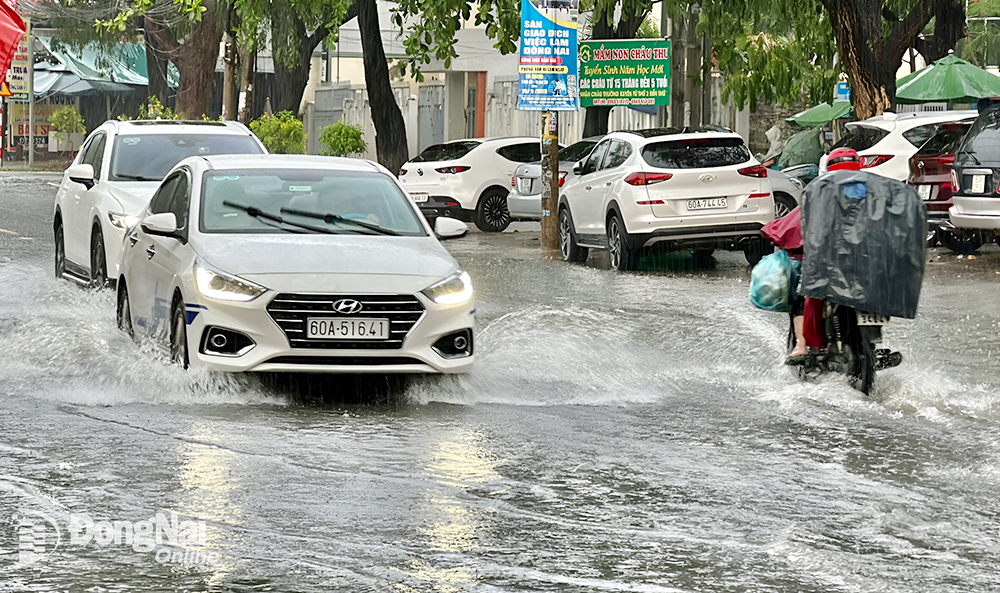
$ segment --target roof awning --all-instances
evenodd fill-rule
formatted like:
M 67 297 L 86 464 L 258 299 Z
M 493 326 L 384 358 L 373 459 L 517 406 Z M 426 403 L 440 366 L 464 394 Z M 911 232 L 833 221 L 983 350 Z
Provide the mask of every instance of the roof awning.
M 103 49 L 92 43 L 76 50 L 64 46 L 54 50 L 51 38 L 40 37 L 36 39 L 58 63 L 37 62 L 35 66 L 35 96 L 52 94 L 87 95 L 106 93 L 132 93 L 148 85 L 145 50 L 144 44 L 120 43 L 109 49 Z M 169 86 L 176 87 L 179 81 L 179 75 L 172 63 L 168 66 L 167 77 Z

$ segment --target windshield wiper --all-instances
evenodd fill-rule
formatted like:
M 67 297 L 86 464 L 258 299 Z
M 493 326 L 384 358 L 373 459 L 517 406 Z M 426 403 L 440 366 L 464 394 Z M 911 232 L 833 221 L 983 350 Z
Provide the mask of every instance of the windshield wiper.
M 342 234 L 337 231 L 331 229 L 309 225 L 288 221 L 280 216 L 259 209 L 253 206 L 248 206 L 227 200 L 223 200 L 222 204 L 245 212 L 250 216 L 254 217 L 262 221 L 271 221 L 296 227 L 302 229 L 325 234 Z M 291 229 L 281 229 L 286 231 L 295 232 Z
M 152 178 L 139 175 L 121 174 L 115 174 L 116 179 L 117 178 L 136 181 L 160 181 L 163 179 Z
M 352 219 L 333 214 L 323 214 L 283 207 L 279 210 L 283 213 L 290 214 L 322 220 L 328 224 L 335 222 L 355 225 L 359 227 L 367 229 L 379 234 L 397 236 L 400 234 L 393 230 L 384 228 L 375 224 Z
M 967 148 L 963 148 L 963 150 L 959 151 L 959 154 L 968 154 L 973 160 L 977 166 L 981 166 L 982 163 L 978 160 L 974 154 Z

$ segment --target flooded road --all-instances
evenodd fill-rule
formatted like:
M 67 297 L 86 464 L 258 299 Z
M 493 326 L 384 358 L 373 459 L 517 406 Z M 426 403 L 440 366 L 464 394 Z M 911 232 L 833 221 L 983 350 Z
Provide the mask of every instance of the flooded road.
M 904 352 L 902 366 L 879 374 L 874 395 L 868 399 L 838 378 L 799 384 L 782 364 L 787 317 L 753 309 L 746 299 L 749 271 L 741 254 L 717 253 L 713 266 L 697 269 L 683 256 L 646 262 L 653 270 L 617 275 L 595 254 L 585 266 L 541 258 L 534 224 L 495 236 L 477 233 L 445 243 L 473 278 L 478 294 L 477 365 L 468 376 L 423 378 L 404 383 L 336 379 L 280 380 L 185 373 L 137 347 L 115 329 L 113 294 L 88 292 L 52 277 L 51 203 L 56 179 L 35 175 L 29 179 L 0 178 L 0 248 L 0 591 L 355 592 L 635 591 L 934 592 L 1000 591 L 1000 373 L 1000 250 L 991 244 L 970 260 L 932 249 L 917 321 L 893 320 L 885 329 L 886 344 Z

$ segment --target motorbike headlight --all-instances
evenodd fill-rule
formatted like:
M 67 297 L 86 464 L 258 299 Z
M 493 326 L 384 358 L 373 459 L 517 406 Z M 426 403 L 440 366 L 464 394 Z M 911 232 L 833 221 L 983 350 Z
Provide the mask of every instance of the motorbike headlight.
M 434 302 L 438 304 L 450 305 L 464 303 L 473 297 L 473 289 L 470 277 L 466 272 L 459 272 L 423 290 L 422 293 Z
M 221 300 L 246 302 L 254 299 L 265 292 L 266 288 L 251 282 L 221 271 L 209 265 L 199 257 L 196 261 L 194 272 L 197 289 L 203 295 L 210 298 Z
M 111 224 L 116 227 L 125 230 L 127 230 L 135 225 L 139 219 L 137 216 L 129 214 L 124 214 L 109 212 L 108 214 Z

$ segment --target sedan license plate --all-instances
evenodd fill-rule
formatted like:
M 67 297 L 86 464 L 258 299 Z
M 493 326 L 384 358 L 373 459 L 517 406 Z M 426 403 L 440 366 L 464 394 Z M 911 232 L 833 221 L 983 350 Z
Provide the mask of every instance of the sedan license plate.
M 528 178 L 517 178 L 517 184 L 518 192 L 524 195 L 531 195 L 532 183 L 532 179 Z
M 883 316 L 865 312 L 857 311 L 857 321 L 859 326 L 879 326 L 887 324 L 890 320 L 890 316 Z
M 687 200 L 687 210 L 718 209 L 723 209 L 728 207 L 728 202 L 726 198 L 715 198 L 711 199 Z
M 415 203 L 420 203 L 427 202 L 429 198 L 429 194 L 425 193 L 409 193 Z
M 918 185 L 917 188 L 919 197 L 923 200 L 926 201 L 930 199 L 932 186 L 930 185 Z
M 973 175 L 972 178 L 971 193 L 985 193 L 985 175 Z
M 376 318 L 345 318 L 341 317 L 333 318 L 319 318 L 311 317 L 306 319 L 306 335 L 307 339 L 345 340 L 386 340 L 389 336 L 389 320 Z

